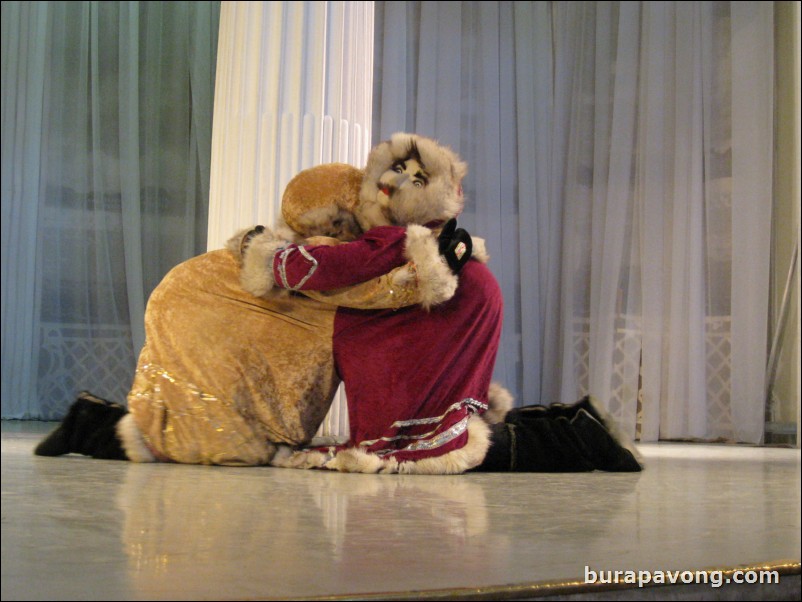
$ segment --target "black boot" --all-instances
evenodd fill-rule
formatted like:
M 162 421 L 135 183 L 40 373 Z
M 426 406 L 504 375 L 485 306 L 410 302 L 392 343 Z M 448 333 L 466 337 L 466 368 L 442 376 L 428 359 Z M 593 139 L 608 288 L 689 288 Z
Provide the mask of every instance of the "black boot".
M 547 406 L 541 405 L 526 406 L 512 410 L 509 419 L 514 422 L 528 422 L 536 418 L 548 418 L 552 419 L 565 418 L 570 421 L 593 451 L 595 457 L 594 462 L 596 469 L 614 472 L 641 471 L 642 467 L 633 448 L 626 445 L 627 437 L 618 431 L 614 423 L 605 410 L 596 404 L 588 394 L 574 404 L 554 403 Z
M 120 419 L 127 414 L 127 409 L 121 405 L 101 399 L 84 391 L 72 405 L 62 423 L 34 449 L 34 454 L 41 456 L 56 456 L 72 453 L 85 455 L 100 459 L 111 459 L 128 460 L 115 428 Z
M 538 417 L 549 417 L 553 418 L 562 417 L 572 420 L 580 410 L 584 410 L 606 428 L 610 430 L 609 420 L 601 410 L 592 403 L 590 396 L 587 395 L 573 404 L 557 403 L 553 403 L 549 405 L 531 405 L 512 410 L 524 417 L 528 416 L 533 418 Z
M 478 472 L 508 472 L 513 470 L 514 444 L 514 426 L 503 422 L 490 425 L 491 431 L 491 441 L 490 446 L 481 464 L 470 470 Z
M 573 426 L 586 447 L 590 452 L 590 458 L 596 470 L 611 472 L 640 472 L 643 468 L 632 449 L 630 449 L 608 428 L 606 423 L 601 421 L 585 409 L 580 409 L 571 421 Z
M 597 470 L 616 472 L 636 472 L 643 469 L 632 452 L 618 442 L 602 423 L 584 409 L 578 409 L 571 419 L 563 415 L 554 416 L 548 412 L 546 406 L 530 406 L 511 410 L 503 423 L 492 426 L 491 445 L 483 462 L 475 471 L 550 472 L 586 472 Z

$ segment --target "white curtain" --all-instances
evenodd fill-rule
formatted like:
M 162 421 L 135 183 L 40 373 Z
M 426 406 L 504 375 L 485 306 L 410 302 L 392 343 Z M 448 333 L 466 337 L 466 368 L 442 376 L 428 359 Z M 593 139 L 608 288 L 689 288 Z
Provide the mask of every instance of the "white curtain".
M 377 2 L 374 143 L 401 129 L 436 137 L 458 151 L 472 166 L 465 187 L 469 205 L 460 220 L 473 234 L 487 238 L 492 268 L 502 287 L 506 304 L 505 323 L 496 377 L 515 393 L 519 404 L 571 401 L 588 392 L 600 398 L 626 431 L 644 441 L 663 439 L 722 439 L 760 443 L 764 427 L 772 177 L 773 4 L 754 2 Z
M 124 402 L 144 335 L 144 306 L 150 292 L 173 265 L 205 250 L 213 91 L 220 2 L 2 2 L 2 417 L 60 419 L 78 391 L 85 388 L 104 397 Z
M 303 169 L 323 163 L 340 162 L 364 167 L 370 147 L 372 92 L 373 4 L 369 2 L 241 2 L 223 2 L 221 14 L 212 150 L 212 166 L 208 236 L 208 249 L 220 248 L 236 230 L 258 224 L 273 225 L 279 213 L 282 193 L 289 180 Z M 348 436 L 347 407 L 343 393 L 339 393 L 321 428 L 319 435 Z

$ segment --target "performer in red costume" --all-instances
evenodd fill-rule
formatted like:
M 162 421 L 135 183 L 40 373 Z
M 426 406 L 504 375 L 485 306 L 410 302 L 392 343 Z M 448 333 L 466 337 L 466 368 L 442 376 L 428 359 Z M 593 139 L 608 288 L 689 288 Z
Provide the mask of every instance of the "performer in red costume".
M 325 448 L 281 448 L 270 464 L 302 468 L 324 468 L 349 472 L 460 473 L 469 470 L 560 471 L 612 470 L 633 472 L 642 469 L 632 450 L 611 432 L 611 424 L 589 397 L 573 405 L 531 406 L 506 412 L 511 399 L 501 385 L 491 383 L 499 342 L 504 304 L 496 279 L 484 264 L 472 258 L 473 239 L 453 220 L 463 206 L 461 182 L 467 168 L 452 151 L 425 137 L 398 133 L 370 153 L 356 214 L 365 235 L 355 242 L 333 246 L 286 244 L 262 232 L 258 256 L 263 260 L 273 286 L 297 292 L 337 289 L 374 276 L 407 261 L 400 251 L 404 235 L 415 238 L 417 230 L 442 229 L 438 242 L 444 259 L 460 279 L 453 298 L 433 307 L 412 306 L 394 310 L 337 310 L 333 334 L 334 363 L 346 387 L 351 435 L 347 443 Z M 478 256 L 487 260 L 480 243 Z M 492 405 L 502 416 L 487 411 Z
M 470 240 L 463 231 L 456 231 L 466 250 L 460 258 L 459 285 L 452 299 L 426 310 L 418 306 L 376 311 L 337 309 L 333 333 L 334 362 L 346 388 L 350 425 L 350 443 L 323 450 L 319 449 L 299 451 L 285 461 L 280 451 L 273 464 L 320 466 L 347 471 L 423 472 L 442 473 L 462 472 L 480 464 L 488 450 L 490 429 L 480 417 L 488 410 L 491 380 L 499 343 L 503 308 L 502 296 L 496 280 L 485 265 L 465 255 Z M 294 291 L 339 289 L 406 263 L 402 250 L 408 230 L 397 226 L 380 226 L 369 231 L 358 241 L 336 246 L 301 246 L 292 244 L 276 252 L 271 265 L 276 286 Z M 453 234 L 441 234 L 441 245 L 448 246 Z M 409 226 L 410 236 L 423 226 Z

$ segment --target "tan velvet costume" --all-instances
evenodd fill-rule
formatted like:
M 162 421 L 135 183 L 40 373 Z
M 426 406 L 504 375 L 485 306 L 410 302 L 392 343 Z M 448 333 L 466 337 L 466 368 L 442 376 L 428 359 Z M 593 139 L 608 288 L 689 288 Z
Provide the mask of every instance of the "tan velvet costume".
M 311 440 L 328 409 L 339 382 L 332 357 L 332 328 L 337 305 L 364 309 L 395 308 L 419 302 L 413 266 L 409 264 L 358 286 L 306 296 L 281 294 L 257 298 L 241 289 L 239 259 L 229 250 L 216 250 L 191 259 L 172 269 L 151 295 L 145 315 L 146 338 L 127 403 L 134 425 L 121 425 L 120 433 L 128 456 L 137 461 L 163 460 L 194 464 L 261 465 L 269 463 L 278 443 L 299 444 Z

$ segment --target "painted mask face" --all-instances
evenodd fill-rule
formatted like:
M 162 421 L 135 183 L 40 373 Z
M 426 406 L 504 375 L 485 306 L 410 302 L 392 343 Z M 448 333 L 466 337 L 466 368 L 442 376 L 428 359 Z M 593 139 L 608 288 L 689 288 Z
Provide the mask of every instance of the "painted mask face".
M 358 221 L 364 230 L 380 225 L 440 225 L 461 212 L 464 201 L 461 190 L 461 181 L 467 171 L 467 167 L 454 152 L 431 139 L 416 135 L 399 133 L 374 148 L 370 153 L 360 194 L 360 202 L 356 211 Z
M 428 183 L 429 178 L 422 163 L 418 159 L 411 156 L 405 159 L 399 159 L 392 164 L 391 168 L 384 172 L 379 179 L 378 186 L 378 195 L 383 195 L 388 200 L 384 202 L 392 202 L 392 196 L 400 191 L 406 192 L 409 188 L 424 189 Z

